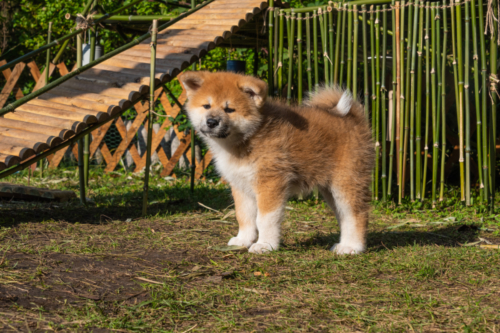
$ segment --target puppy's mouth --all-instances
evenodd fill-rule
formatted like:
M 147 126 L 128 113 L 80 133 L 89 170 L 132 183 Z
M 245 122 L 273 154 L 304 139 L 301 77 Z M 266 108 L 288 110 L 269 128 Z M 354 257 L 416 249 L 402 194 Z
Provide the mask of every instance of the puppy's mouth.
M 222 128 L 221 128 L 214 131 L 214 130 L 201 129 L 200 131 L 206 136 L 211 138 L 224 139 L 228 137 L 229 137 L 230 133 L 229 129 L 226 127 Z

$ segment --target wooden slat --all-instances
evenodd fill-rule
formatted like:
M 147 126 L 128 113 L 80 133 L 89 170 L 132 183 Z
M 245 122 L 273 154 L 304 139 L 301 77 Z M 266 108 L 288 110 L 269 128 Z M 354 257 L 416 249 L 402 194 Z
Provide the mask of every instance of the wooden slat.
M 180 144 L 175 152 L 163 170 L 161 174 L 161 176 L 167 176 L 171 174 L 175 166 L 184 153 L 189 147 L 190 143 L 190 140 L 186 140 L 189 135 L 190 134 L 184 134 L 178 139 L 180 140 Z
M 78 112 L 74 112 L 62 110 L 55 109 L 43 106 L 36 105 L 30 104 L 26 104 L 19 106 L 16 110 L 30 113 L 63 119 L 75 121 L 82 122 L 86 124 L 90 124 L 97 123 L 97 119 L 94 115 Z
M 66 89 L 73 89 L 93 93 L 101 95 L 133 101 L 137 100 L 141 96 L 141 92 L 119 88 L 113 87 L 109 87 L 102 85 L 97 84 L 87 81 L 74 78 L 67 81 L 62 87 Z
M 19 86 L 17 84 L 14 88 L 15 92 L 16 90 L 15 95 L 16 99 L 20 99 L 20 98 L 24 97 L 24 95 Z M 9 80 L 10 76 L 12 72 L 11 69 L 7 69 L 2 72 L 2 73 L 6 80 Z M 7 63 L 6 60 L 0 60 L 0 66 L 2 66 L 6 64 Z
M 130 81 L 126 82 L 114 80 L 111 78 L 106 78 L 101 75 L 96 77 L 82 76 L 77 76 L 76 79 L 77 81 L 89 83 L 98 87 L 114 88 L 118 88 L 122 89 L 126 91 L 138 91 L 141 95 L 149 93 L 149 84 L 134 83 Z M 160 81 L 156 78 L 154 82 L 160 84 Z
M 205 30 L 203 29 L 212 30 L 216 29 L 218 30 L 227 31 L 233 34 L 239 30 L 240 29 L 236 26 L 231 24 L 227 25 L 221 25 L 205 24 L 201 25 L 197 24 L 187 23 L 181 21 L 172 26 L 173 29 L 192 29 Z
M 0 117 L 0 127 L 9 128 L 28 131 L 30 132 L 46 134 L 48 135 L 57 136 L 64 140 L 68 139 L 70 137 L 75 134 L 74 131 L 62 128 L 51 126 L 35 124 L 30 122 L 16 120 L 4 118 Z
M 0 163 L 2 163 L 7 167 L 11 167 L 20 163 L 21 161 L 21 160 L 18 156 L 8 155 L 0 153 Z
M 61 96 L 86 100 L 103 104 L 114 105 L 118 105 L 122 110 L 130 108 L 131 103 L 129 100 L 112 97 L 78 90 L 70 88 L 66 88 L 63 86 L 59 86 L 50 91 L 53 92 L 51 93 Z
M 26 140 L 28 139 L 18 138 L 12 137 L 0 136 L 0 143 L 5 144 L 11 145 L 19 147 L 23 147 L 32 149 L 37 153 L 41 152 L 50 148 L 45 142 L 41 142 Z
M 59 110 L 63 110 L 80 114 L 91 115 L 95 116 L 98 122 L 104 121 L 110 118 L 110 116 L 108 113 L 81 108 L 53 102 L 40 99 L 35 99 L 27 103 L 28 104 L 41 106 Z
M 168 66 L 178 68 L 182 70 L 191 64 L 187 61 L 171 60 L 166 60 L 157 58 L 156 63 L 160 66 Z M 126 61 L 143 63 L 144 64 L 148 64 L 151 62 L 151 58 L 145 57 L 132 56 L 124 55 L 120 55 L 115 57 L 115 58 Z
M 239 12 L 227 13 L 210 13 L 200 12 L 189 16 L 190 19 L 202 19 L 206 20 L 210 19 L 217 20 L 230 19 L 234 20 L 243 19 L 246 21 L 250 21 L 253 17 L 254 13 L 251 12 L 243 13 L 240 10 Z
M 39 97 L 39 99 L 49 101 L 60 104 L 82 108 L 86 109 L 90 108 L 95 111 L 105 112 L 111 116 L 115 115 L 123 110 L 119 105 L 101 103 L 78 98 L 72 98 L 70 97 L 57 95 L 49 93 L 45 93 Z
M 4 139 L 2 138 L 9 137 L 25 139 L 38 142 L 43 142 L 52 147 L 53 147 L 62 142 L 62 140 L 60 137 L 39 133 L 35 133 L 22 130 L 14 129 L 10 128 L 0 127 L 0 141 Z
M 131 83 L 145 85 L 149 86 L 150 78 L 149 76 L 133 75 L 115 72 L 97 68 L 92 68 L 79 75 L 78 78 L 81 78 L 91 80 L 97 80 L 108 83 L 111 85 L 116 85 L 118 88 L 122 85 Z M 155 85 L 161 84 L 160 78 L 155 78 Z
M 35 151 L 32 149 L 24 147 L 21 147 L 0 142 L 0 154 L 8 155 L 17 156 L 22 160 L 24 160 L 34 155 L 35 155 Z M 0 160 L 0 162 L 6 162 Z
M 66 147 L 58 151 L 54 154 L 46 158 L 49 160 L 49 168 L 54 169 L 58 166 L 64 157 L 68 149 L 70 149 L 70 147 Z
M 185 61 L 189 63 L 193 63 L 199 59 L 197 55 L 191 54 L 176 53 L 172 54 L 167 52 L 168 53 L 157 52 L 157 59 L 172 61 Z M 150 56 L 150 51 L 141 49 L 131 49 L 125 52 L 121 54 L 125 56 L 142 57 L 146 57 Z M 148 80 L 149 83 L 149 77 Z
M 137 70 L 150 71 L 150 64 L 148 63 L 132 62 L 134 61 L 123 60 L 113 57 L 102 63 L 104 65 L 114 66 L 126 69 L 133 69 Z M 156 72 L 169 73 L 172 77 L 177 75 L 179 73 L 179 69 L 174 67 L 156 66 Z M 172 73 L 177 73 L 173 75 Z
M 45 73 L 46 69 L 45 68 L 40 77 L 40 78 L 34 88 L 33 91 L 36 91 L 46 85 L 45 80 L 46 76 Z M 52 76 L 56 67 L 54 64 L 50 63 L 50 67 L 49 65 L 50 70 L 49 72 L 49 76 Z
M 10 94 L 16 85 L 25 67 L 25 63 L 20 62 L 16 65 L 0 94 L 0 108 L 2 108 L 5 104 Z
M 15 120 L 32 123 L 32 124 L 41 125 L 54 126 L 60 128 L 71 130 L 76 133 L 80 132 L 88 126 L 84 123 L 77 121 L 63 119 L 21 111 L 14 111 L 4 115 L 4 119 L 8 119 Z
M 32 61 L 27 64 L 28 68 L 29 67 L 31 75 L 32 75 L 36 83 L 40 78 L 41 76 L 39 67 L 38 66 L 35 61 Z
M 149 70 L 139 69 L 132 69 L 113 66 L 102 63 L 94 67 L 94 69 L 99 69 L 116 72 L 117 73 L 121 73 L 129 75 L 136 75 L 142 77 L 149 77 L 150 75 Z M 155 78 L 158 78 L 162 83 L 166 82 L 172 78 L 171 74 L 162 72 L 157 69 L 156 70 Z
M 196 164 L 195 171 L 195 177 L 196 179 L 200 179 L 202 177 L 203 173 L 208 166 L 212 160 L 213 156 L 211 152 L 212 151 L 208 151 L 199 163 Z

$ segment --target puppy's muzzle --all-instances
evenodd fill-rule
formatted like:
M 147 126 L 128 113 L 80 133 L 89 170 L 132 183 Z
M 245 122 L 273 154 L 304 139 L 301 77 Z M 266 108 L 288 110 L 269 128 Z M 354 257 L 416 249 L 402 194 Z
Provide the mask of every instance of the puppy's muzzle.
M 218 120 L 220 119 L 212 118 L 208 118 L 206 122 L 208 127 L 211 129 L 215 128 L 215 127 L 219 126 L 220 121 Z

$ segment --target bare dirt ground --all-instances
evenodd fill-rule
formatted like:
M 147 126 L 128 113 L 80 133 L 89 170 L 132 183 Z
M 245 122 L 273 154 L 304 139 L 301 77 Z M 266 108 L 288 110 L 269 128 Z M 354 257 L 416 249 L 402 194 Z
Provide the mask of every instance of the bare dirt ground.
M 500 245 L 499 225 L 495 217 L 474 209 L 450 205 L 436 210 L 426 207 L 377 205 L 373 213 L 367 253 L 357 256 L 337 256 L 327 250 L 338 240 L 339 232 L 334 216 L 320 200 L 290 201 L 283 227 L 283 242 L 280 251 L 260 256 L 240 251 L 227 251 L 224 246 L 237 231 L 230 194 L 224 185 L 202 184 L 192 196 L 184 182 L 160 184 L 153 192 L 149 218 L 140 218 L 140 181 L 118 178 L 103 176 L 101 184 L 90 188 L 94 205 L 85 208 L 76 202 L 62 203 L 32 202 L 0 202 L 0 331 L 5 332 L 46 332 L 50 331 L 101 332 L 216 332 L 220 331 L 243 332 L 259 331 L 320 332 L 410 332 L 499 332 L 500 325 L 500 250 L 493 245 Z M 200 202 L 214 211 L 199 206 Z M 106 192 L 100 192 L 104 183 Z

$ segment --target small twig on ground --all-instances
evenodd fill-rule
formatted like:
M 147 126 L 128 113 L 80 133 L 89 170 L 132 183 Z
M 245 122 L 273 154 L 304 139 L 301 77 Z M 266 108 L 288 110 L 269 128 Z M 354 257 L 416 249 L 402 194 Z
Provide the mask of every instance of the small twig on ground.
M 216 212 L 220 214 L 224 214 L 223 213 L 217 210 L 207 206 L 199 202 L 198 203 L 199 205 L 209 210 Z

